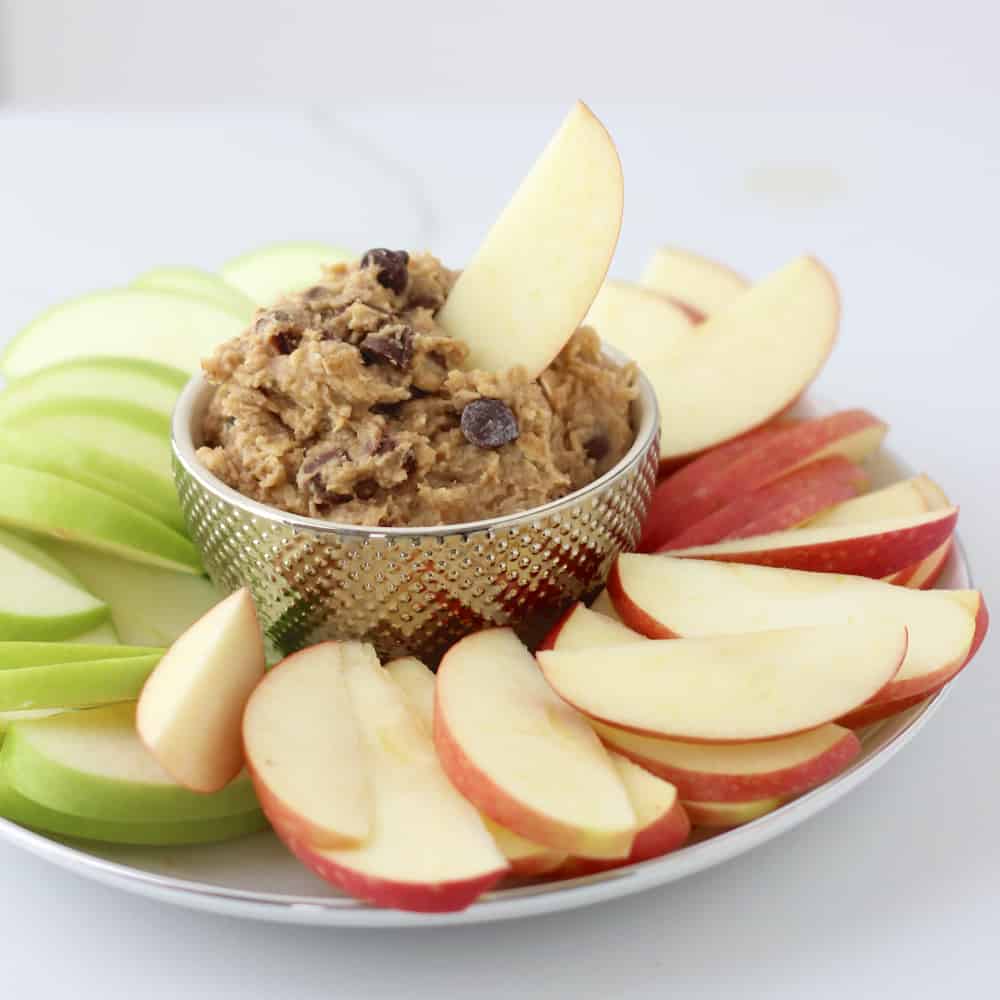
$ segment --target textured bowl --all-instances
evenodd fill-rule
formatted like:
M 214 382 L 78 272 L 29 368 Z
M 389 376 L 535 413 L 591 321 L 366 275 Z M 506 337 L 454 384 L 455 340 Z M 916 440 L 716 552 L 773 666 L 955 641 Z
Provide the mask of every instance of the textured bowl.
M 633 411 L 636 439 L 626 456 L 609 472 L 580 491 L 520 514 L 469 523 L 433 527 L 371 529 L 289 514 L 243 497 L 207 471 L 196 458 L 201 422 L 214 390 L 202 376 L 192 378 L 178 401 L 173 420 L 174 477 L 189 531 L 215 584 L 228 591 L 247 585 L 252 591 L 266 636 L 281 653 L 327 639 L 360 639 L 373 643 L 382 656 L 416 655 L 434 664 L 447 646 L 468 632 L 490 625 L 514 625 L 527 641 L 534 641 L 564 607 L 602 584 L 617 553 L 636 547 L 657 474 L 659 416 L 654 392 L 643 376 Z

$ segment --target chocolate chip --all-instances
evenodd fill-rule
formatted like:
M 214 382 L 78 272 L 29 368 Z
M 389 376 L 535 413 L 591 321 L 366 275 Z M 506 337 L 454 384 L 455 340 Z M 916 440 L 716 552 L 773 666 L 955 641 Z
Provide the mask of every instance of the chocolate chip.
M 367 479 L 359 482 L 355 485 L 354 492 L 355 497 L 360 500 L 369 500 L 374 496 L 378 489 L 378 485 L 376 481 L 372 479 Z
M 391 435 L 387 433 L 379 442 L 375 448 L 373 454 L 377 456 L 387 454 L 395 449 L 397 445 L 396 439 Z
M 368 334 L 361 343 L 359 348 L 366 362 L 372 364 L 383 361 L 401 370 L 407 370 L 412 362 L 413 352 L 413 332 L 408 326 L 398 326 L 389 333 L 381 332 Z
M 373 404 L 370 409 L 372 413 L 394 418 L 399 416 L 402 407 L 406 400 L 400 400 L 402 401 L 382 402 Z
M 315 472 L 323 466 L 334 460 L 340 460 L 346 457 L 346 452 L 340 448 L 329 448 L 314 455 L 310 458 L 302 465 L 301 472 L 304 475 L 309 475 Z
M 417 470 L 417 461 L 416 456 L 413 451 L 410 451 L 403 460 L 403 469 L 408 476 L 412 476 Z
M 302 339 L 302 333 L 290 330 L 283 330 L 273 335 L 270 339 L 270 344 L 279 354 L 286 355 L 290 354 L 297 349 Z
M 328 490 L 319 475 L 314 475 L 307 483 L 315 499 L 317 507 L 322 510 L 327 510 L 334 506 L 350 501 L 353 497 L 349 494 L 334 493 Z
M 584 445 L 584 449 L 589 458 L 596 462 L 600 462 L 608 453 L 610 449 L 610 442 L 606 434 L 600 433 L 590 438 Z
M 519 432 L 516 417 L 508 405 L 501 400 L 493 398 L 481 398 L 471 402 L 464 407 L 461 417 L 461 430 L 468 441 L 479 448 L 498 448 L 517 439 Z
M 364 268 L 373 266 L 378 268 L 376 279 L 380 285 L 398 294 L 402 294 L 406 288 L 408 280 L 408 273 L 407 268 L 410 255 L 405 251 L 394 251 L 384 248 L 375 248 L 367 251 L 361 259 L 360 266 Z

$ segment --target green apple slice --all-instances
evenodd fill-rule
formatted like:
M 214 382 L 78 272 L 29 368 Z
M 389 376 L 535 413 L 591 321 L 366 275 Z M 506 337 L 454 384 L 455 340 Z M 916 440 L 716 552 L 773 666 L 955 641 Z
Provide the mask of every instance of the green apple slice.
M 256 307 L 253 301 L 237 288 L 213 273 L 190 267 L 169 266 L 152 269 L 132 280 L 131 287 L 161 291 L 208 300 L 226 309 L 247 323 L 253 318 Z
M 124 558 L 193 574 L 201 573 L 200 558 L 195 547 L 188 539 L 150 516 L 98 491 L 49 474 L 0 462 L 0 523 L 12 528 L 75 542 L 118 554 Z
M 107 619 L 109 612 L 106 604 L 67 580 L 62 574 L 50 572 L 34 560 L 26 557 L 22 546 L 10 547 L 0 544 L 0 640 L 19 640 L 65 639 L 85 632 Z
M 196 372 L 202 358 L 210 354 L 218 344 L 238 335 L 246 325 L 242 319 L 214 303 L 206 300 L 147 289 L 116 289 L 90 294 L 53 307 L 38 317 L 17 335 L 0 358 L 0 370 L 7 378 L 16 378 L 69 359 L 91 356 L 129 356 L 156 362 L 188 372 Z
M 110 621 L 103 623 L 94 629 L 72 639 L 73 644 L 110 646 L 119 642 L 119 637 Z
M 50 574 L 60 578 L 80 590 L 87 589 L 68 567 L 45 549 L 43 545 L 9 532 L 0 530 L 0 546 L 6 547 Z
M 123 642 L 136 646 L 168 646 L 224 596 L 208 579 L 170 571 L 126 561 L 113 555 L 60 542 L 45 540 L 46 550 L 71 570 L 91 593 L 99 596 L 109 605 L 113 622 Z
M 189 377 L 185 373 L 156 363 L 125 357 L 99 357 L 72 360 L 49 367 L 13 382 L 0 393 L 0 419 L 30 404 L 58 398 L 87 397 L 130 403 L 135 401 L 169 419 L 178 395 Z
M 174 783 L 145 749 L 135 731 L 135 703 L 124 703 L 83 711 L 68 712 L 46 718 L 14 722 L 9 726 L 0 754 L 0 773 L 19 794 L 51 809 L 76 816 L 127 822 L 139 820 L 146 822 L 210 819 L 250 812 L 258 807 L 250 778 L 243 773 L 221 791 L 209 794 L 195 793 Z
M 303 290 L 323 279 L 323 266 L 342 261 L 352 259 L 355 255 L 343 249 L 316 242 L 290 242 L 271 245 L 246 253 L 224 264 L 220 270 L 226 281 L 240 290 L 257 305 L 269 305 L 285 294 Z
M 44 708 L 87 708 L 134 700 L 138 697 L 147 679 L 161 658 L 161 653 L 151 655 L 81 660 L 61 663 L 0 669 L 0 711 L 14 711 Z M 87 645 L 76 647 L 87 651 Z
M 81 817 L 57 811 L 35 802 L 19 793 L 5 779 L 0 771 L 0 816 L 34 830 L 62 837 L 136 846 L 172 846 L 191 845 L 231 840 L 267 829 L 268 824 L 262 812 L 258 810 L 211 819 L 153 822 L 139 820 L 132 822 Z
M 84 447 L 97 447 L 168 481 L 172 474 L 172 456 L 170 442 L 170 421 L 160 414 L 136 404 L 82 397 L 38 401 L 6 416 L 7 426 L 35 435 L 68 440 Z
M 160 657 L 166 651 L 161 647 L 114 645 L 91 645 L 81 644 L 75 641 L 0 641 L 0 671 L 98 660 L 131 659 L 146 657 Z
M 0 430 L 0 462 L 59 476 L 113 497 L 159 520 L 179 532 L 186 533 L 186 527 L 172 480 L 101 448 L 53 434 L 30 433 L 23 427 L 20 431 Z

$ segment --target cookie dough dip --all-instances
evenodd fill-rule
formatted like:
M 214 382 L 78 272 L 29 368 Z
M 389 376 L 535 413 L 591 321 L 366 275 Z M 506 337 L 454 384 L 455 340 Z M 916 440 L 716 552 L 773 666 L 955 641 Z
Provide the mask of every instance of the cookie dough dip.
M 295 514 L 366 526 L 431 526 L 479 520 L 528 510 L 585 486 L 616 465 L 632 444 L 631 404 L 637 395 L 635 366 L 619 366 L 603 355 L 598 335 L 586 326 L 576 330 L 537 377 L 520 364 L 505 370 L 480 371 L 470 361 L 469 344 L 446 331 L 437 318 L 459 276 L 429 254 L 373 248 L 356 262 L 331 265 L 319 284 L 259 312 L 251 326 L 203 362 L 205 374 L 217 388 L 204 422 L 199 459 L 213 474 L 249 498 Z

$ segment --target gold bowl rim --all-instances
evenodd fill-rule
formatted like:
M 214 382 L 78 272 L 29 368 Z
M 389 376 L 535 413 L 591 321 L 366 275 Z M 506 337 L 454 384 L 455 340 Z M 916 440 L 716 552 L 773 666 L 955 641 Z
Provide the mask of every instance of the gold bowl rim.
M 636 425 L 635 438 L 628 452 L 618 463 L 599 478 L 582 488 L 543 505 L 510 515 L 462 523 L 409 527 L 368 527 L 293 514 L 248 498 L 224 483 L 205 468 L 196 456 L 196 426 L 202 418 L 215 389 L 201 373 L 194 375 L 182 390 L 175 407 L 171 423 L 171 444 L 176 463 L 205 490 L 227 506 L 239 509 L 245 513 L 277 524 L 322 535 L 342 535 L 363 538 L 407 539 L 414 538 L 435 538 L 511 529 L 572 507 L 622 477 L 643 462 L 659 430 L 659 409 L 655 392 L 645 374 L 638 369 L 638 395 L 632 407 Z M 603 344 L 603 352 L 619 365 L 631 360 L 621 352 Z M 175 465 L 174 476 L 178 480 L 179 473 Z

